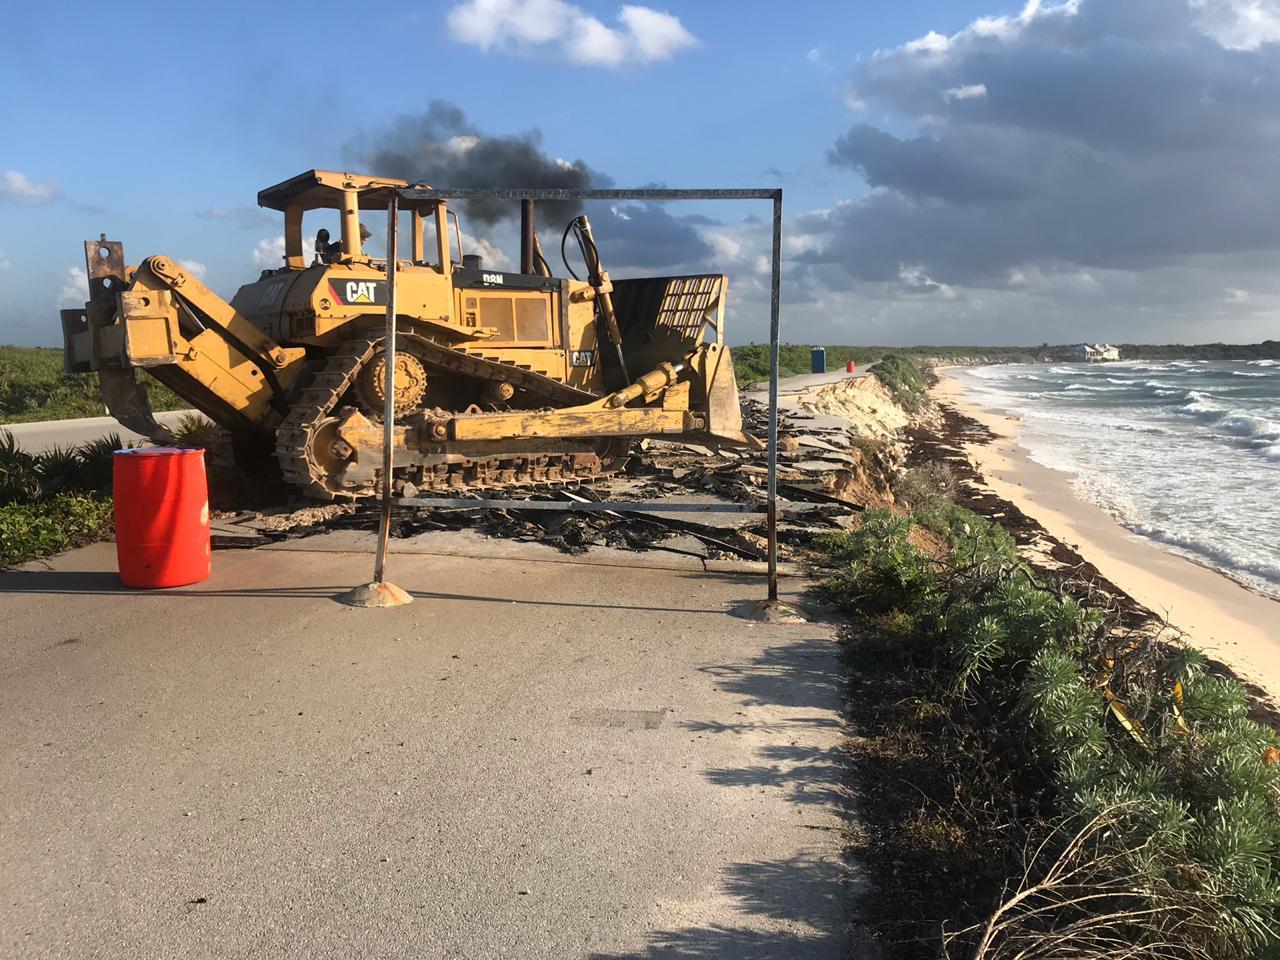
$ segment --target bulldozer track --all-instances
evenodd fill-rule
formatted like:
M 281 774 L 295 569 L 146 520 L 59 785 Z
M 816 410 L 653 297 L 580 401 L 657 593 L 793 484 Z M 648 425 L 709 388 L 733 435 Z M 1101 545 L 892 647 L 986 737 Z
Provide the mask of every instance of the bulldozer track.
M 518 488 L 543 489 L 576 484 L 615 472 L 626 463 L 626 442 L 607 441 L 588 450 L 588 445 L 565 451 L 515 451 L 428 465 L 410 464 L 396 468 L 396 478 L 408 481 L 418 492 L 472 492 Z M 367 496 L 376 492 L 374 485 L 333 487 L 336 478 L 326 472 L 313 454 L 316 435 L 354 383 L 362 368 L 376 356 L 384 338 L 367 337 L 349 341 L 336 350 L 314 380 L 294 401 L 288 415 L 276 431 L 276 451 L 284 479 L 310 497 L 327 500 Z M 482 362 L 486 370 L 467 371 L 487 379 L 505 379 L 526 390 L 537 385 L 524 370 Z M 547 381 L 564 389 L 556 393 L 578 392 L 554 381 Z M 468 367 L 477 366 L 474 358 L 466 358 Z

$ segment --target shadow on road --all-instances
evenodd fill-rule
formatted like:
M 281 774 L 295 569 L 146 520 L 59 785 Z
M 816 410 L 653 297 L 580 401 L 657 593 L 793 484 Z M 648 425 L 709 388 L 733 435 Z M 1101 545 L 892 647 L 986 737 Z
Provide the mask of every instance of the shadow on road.
M 704 776 L 718 785 L 754 790 L 782 790 L 796 807 L 797 830 L 810 829 L 818 836 L 837 829 L 850 812 L 851 767 L 842 743 L 828 747 L 804 745 L 818 729 L 828 741 L 833 728 L 841 728 L 845 682 L 840 646 L 832 640 L 798 635 L 795 641 L 769 647 L 748 663 L 702 667 L 724 689 L 739 695 L 745 708 L 767 706 L 797 708 L 813 712 L 758 722 L 718 723 L 691 721 L 682 725 L 690 731 L 713 736 L 767 736 L 770 741 L 754 749 L 753 763 L 741 767 L 708 769 Z M 828 844 L 814 844 L 817 852 L 790 858 L 732 864 L 721 876 L 718 893 L 731 900 L 741 922 L 690 926 L 654 932 L 645 947 L 638 952 L 594 955 L 594 960 L 674 960 L 700 958 L 759 960 L 766 958 L 837 958 L 876 955 L 874 945 L 858 943 L 864 953 L 852 953 L 849 906 L 857 884 L 840 852 Z M 837 821 L 828 816 L 807 817 L 805 811 L 820 810 L 839 814 Z
M 735 899 L 738 909 L 749 916 L 741 926 L 710 925 L 656 932 L 642 951 L 622 954 L 592 954 L 592 960 L 746 960 L 792 960 L 833 960 L 847 956 L 843 930 L 844 866 L 838 862 L 803 856 L 783 860 L 733 864 L 724 871 L 721 883 L 723 893 Z M 751 922 L 757 918 L 771 920 L 770 929 L 758 929 Z
M 153 590 L 140 590 L 124 586 L 114 571 L 15 570 L 0 573 L 0 594 L 105 595 L 120 595 L 141 598 L 209 598 L 228 597 L 270 599 L 288 599 L 309 598 L 338 600 L 339 596 L 349 591 L 356 583 L 330 586 L 209 588 L 201 585 Z M 412 590 L 411 595 L 420 600 L 453 601 L 525 606 L 711 615 L 726 616 L 728 611 L 722 607 L 684 607 L 615 603 L 602 603 Z

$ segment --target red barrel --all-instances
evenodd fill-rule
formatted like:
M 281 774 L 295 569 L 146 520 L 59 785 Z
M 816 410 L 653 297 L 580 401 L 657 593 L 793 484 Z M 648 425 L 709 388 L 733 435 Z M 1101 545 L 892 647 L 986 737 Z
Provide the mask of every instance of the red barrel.
M 185 585 L 205 580 L 211 572 L 211 558 L 208 492 L 203 449 L 159 447 L 115 451 L 113 469 L 113 492 L 118 568 L 124 585 L 137 588 L 155 588 Z
M 846 371 L 848 373 L 856 373 L 856 362 L 852 360 L 847 362 Z

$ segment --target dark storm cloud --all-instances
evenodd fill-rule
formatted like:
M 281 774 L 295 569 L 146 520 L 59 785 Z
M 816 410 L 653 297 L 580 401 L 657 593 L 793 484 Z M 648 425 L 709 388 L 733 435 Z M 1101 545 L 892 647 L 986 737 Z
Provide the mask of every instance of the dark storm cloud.
M 693 225 L 709 218 L 672 216 L 663 205 L 651 203 L 624 203 L 606 207 L 601 204 L 593 204 L 589 214 L 606 269 L 612 270 L 616 267 L 651 269 L 694 263 L 710 255 L 710 248 Z
M 834 165 L 857 169 L 871 186 L 891 188 L 907 196 L 937 199 L 959 204 L 977 203 L 994 204 L 1010 199 L 1015 190 L 1015 172 L 993 169 L 990 157 L 976 156 L 961 136 L 947 142 L 924 136 L 903 141 L 867 124 L 858 124 L 838 140 L 829 152 L 828 159 Z
M 565 161 L 544 150 L 542 133 L 536 128 L 519 134 L 493 135 L 478 129 L 458 106 L 437 99 L 422 114 L 402 116 L 368 142 L 348 146 L 348 151 L 369 171 L 445 188 L 512 187 L 579 189 L 614 186 L 613 179 L 580 159 Z M 631 266 L 649 268 L 678 263 L 707 253 L 706 245 L 688 219 L 672 217 L 661 205 L 644 203 L 616 206 L 593 204 L 589 214 L 607 268 Z M 471 231 L 519 219 L 519 203 L 506 201 L 469 201 L 462 206 L 465 225 Z M 568 219 L 582 211 L 582 203 L 543 202 L 538 205 L 539 226 L 545 234 L 561 231 Z M 554 262 L 559 256 L 548 248 L 547 257 Z
M 1280 248 L 1280 44 L 1263 40 L 1228 46 L 1205 25 L 1204 8 L 1178 0 L 1082 0 L 1077 4 L 1031 6 L 1020 16 L 979 21 L 949 39 L 934 35 L 873 57 L 858 68 L 848 87 L 849 98 L 892 129 L 858 123 L 834 143 L 829 162 L 860 174 L 873 189 L 859 200 L 793 222 L 798 229 L 825 238 L 825 247 L 798 257 L 811 265 L 839 265 L 864 282 L 925 277 L 935 284 L 996 290 L 1018 286 L 1030 270 L 1052 273 L 1085 270 L 1136 272 L 1178 267 L 1198 258 L 1239 257 Z M 1221 296 L 1221 281 L 1213 271 L 1196 270 L 1193 288 L 1206 298 Z

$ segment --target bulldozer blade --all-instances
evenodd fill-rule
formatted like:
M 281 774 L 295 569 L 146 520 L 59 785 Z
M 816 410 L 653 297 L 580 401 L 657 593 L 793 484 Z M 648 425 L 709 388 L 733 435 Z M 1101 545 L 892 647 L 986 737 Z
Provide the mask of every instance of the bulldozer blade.
M 702 354 L 699 372 L 702 376 L 706 398 L 706 433 L 713 437 L 737 444 L 756 446 L 752 439 L 743 434 L 741 407 L 732 358 L 728 348 L 712 345 Z

